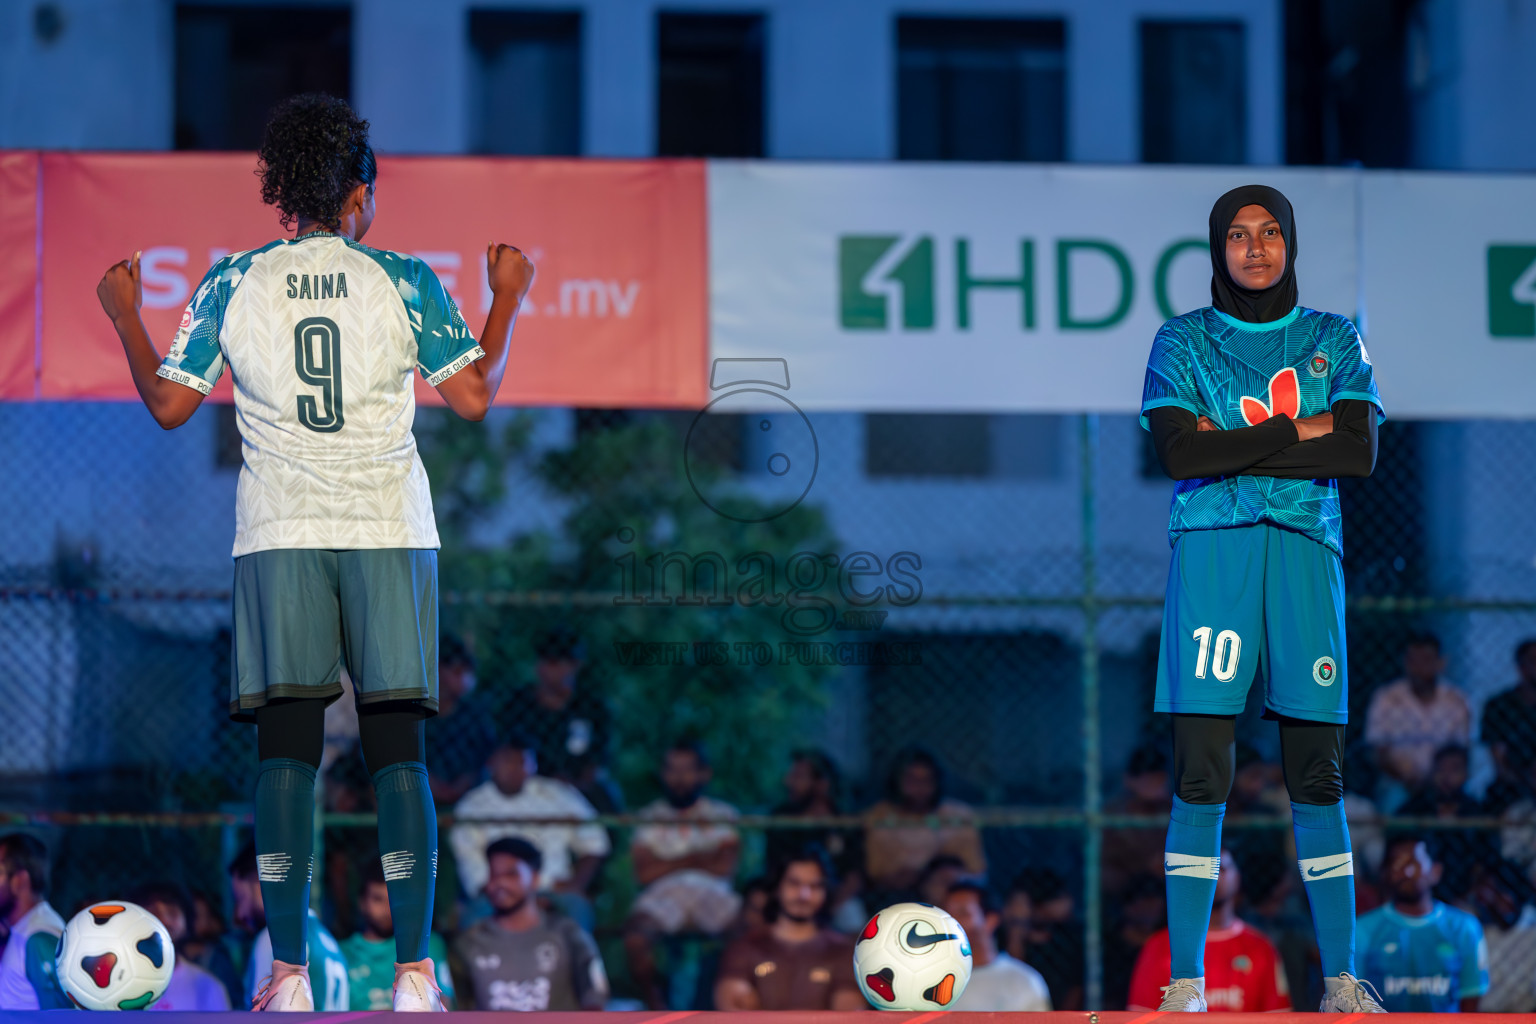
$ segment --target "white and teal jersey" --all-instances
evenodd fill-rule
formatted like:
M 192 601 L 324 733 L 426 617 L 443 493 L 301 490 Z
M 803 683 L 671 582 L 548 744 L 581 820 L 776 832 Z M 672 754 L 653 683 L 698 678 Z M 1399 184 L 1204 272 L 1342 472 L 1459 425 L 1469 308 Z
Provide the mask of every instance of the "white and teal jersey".
M 1482 996 L 1489 988 L 1488 955 L 1481 925 L 1472 915 L 1437 901 L 1429 914 L 1422 917 L 1405 916 L 1389 904 L 1361 916 L 1357 925 L 1357 957 L 1360 977 L 1371 982 L 1381 992 L 1383 1005 L 1390 1012 L 1436 1013 L 1458 1011 L 1460 999 Z
M 44 900 L 37 904 L 12 927 L 0 958 L 0 1010 L 56 1009 L 69 1006 L 57 982 L 56 955 L 64 925 L 63 918 Z
M 420 260 L 319 232 L 227 256 L 213 265 L 193 296 L 158 375 L 208 394 L 227 365 L 231 371 L 244 460 L 237 487 L 235 557 L 273 548 L 435 548 L 439 546 L 427 480 L 412 434 L 415 406 L 411 372 L 416 368 L 434 386 L 485 354 L 432 270 Z
M 396 946 L 393 938 L 375 942 L 369 940 L 360 932 L 339 943 L 349 968 L 350 1006 L 351 1010 L 390 1011 L 393 1007 L 393 993 Z M 454 990 L 446 943 L 437 932 L 429 934 L 428 957 L 434 961 L 436 979 L 446 1004 L 452 1005 Z
M 322 924 L 312 909 L 308 917 L 306 940 L 308 956 L 308 971 L 317 1013 L 349 1010 L 350 994 L 348 965 L 339 943 Z M 247 1008 L 264 980 L 271 974 L 273 958 L 270 933 L 264 928 L 255 939 L 245 977 Z
M 1352 323 L 1340 316 L 1298 306 L 1278 321 L 1257 324 L 1241 322 L 1209 306 L 1167 321 L 1157 332 L 1144 379 L 1141 424 L 1148 427 L 1146 413 L 1157 408 L 1176 407 L 1210 419 L 1222 430 L 1255 425 L 1282 413 L 1294 419 L 1325 413 L 1340 399 L 1358 399 L 1374 404 L 1381 419 L 1381 401 L 1365 346 Z M 1175 486 L 1169 525 L 1170 542 L 1190 530 L 1213 530 L 1268 522 L 1302 533 L 1342 555 L 1341 519 L 1337 481 L 1235 475 L 1178 481 Z

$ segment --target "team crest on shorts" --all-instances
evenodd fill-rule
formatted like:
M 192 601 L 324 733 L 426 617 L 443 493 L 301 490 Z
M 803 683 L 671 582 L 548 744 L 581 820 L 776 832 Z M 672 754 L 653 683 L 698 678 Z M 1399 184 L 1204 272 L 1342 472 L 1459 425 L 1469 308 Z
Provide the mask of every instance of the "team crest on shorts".
M 1323 354 L 1315 354 L 1309 361 L 1307 365 L 1308 371 L 1311 376 L 1315 378 L 1322 378 L 1326 376 L 1328 371 L 1328 360 Z
M 1314 663 L 1312 674 L 1315 682 L 1322 686 L 1331 686 L 1337 678 L 1337 665 L 1330 656 L 1323 656 Z

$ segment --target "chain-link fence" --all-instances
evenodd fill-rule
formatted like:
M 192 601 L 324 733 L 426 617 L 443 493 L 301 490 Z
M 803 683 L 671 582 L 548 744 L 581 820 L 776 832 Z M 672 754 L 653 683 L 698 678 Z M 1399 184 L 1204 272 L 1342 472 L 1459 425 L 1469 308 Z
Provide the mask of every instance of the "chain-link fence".
M 533 732 L 542 770 L 574 781 L 603 817 L 615 849 L 591 887 L 591 917 L 620 994 L 633 994 L 621 933 L 637 889 L 626 846 L 636 811 L 661 795 L 657 767 L 678 737 L 700 739 L 713 760 L 709 792 L 745 812 L 739 885 L 765 871 L 770 845 L 797 829 L 840 847 L 839 866 L 863 877 L 841 923 L 903 893 L 934 892 L 954 873 L 982 868 L 1001 901 L 999 945 L 1042 970 L 1058 1009 L 1125 1007 L 1136 956 L 1164 921 L 1161 858 L 1169 797 L 1167 721 L 1150 710 L 1168 552 L 1169 490 L 1133 417 L 809 414 L 735 415 L 558 409 L 496 414 L 480 425 L 422 409 L 416 425 L 441 527 L 442 628 L 468 652 L 454 671 L 458 706 L 429 724 L 429 745 L 459 772 L 440 791 L 445 816 L 485 763 L 465 720 Z M 228 722 L 230 536 L 240 446 L 227 408 L 208 407 L 178 432 L 162 433 L 136 405 L 1 405 L 0 697 L 7 712 L 0 749 L 0 821 L 34 830 L 50 844 L 59 911 L 169 875 L 205 894 L 214 917 L 232 911 L 224 867 L 248 836 L 255 730 Z M 1396 827 L 1424 830 L 1442 867 L 1434 895 L 1482 919 L 1502 1009 L 1536 1010 L 1536 993 L 1507 979 L 1536 976 L 1516 937 L 1536 918 L 1536 657 L 1517 668 L 1515 650 L 1536 623 L 1536 423 L 1386 423 L 1375 475 L 1343 484 L 1351 697 L 1347 776 L 1361 910 L 1392 902 L 1394 880 L 1382 867 L 1384 835 Z M 1297 1007 L 1317 997 L 1321 980 L 1304 893 L 1297 877 L 1274 725 L 1261 720 L 1257 686 L 1238 728 L 1239 769 L 1227 836 L 1243 877 L 1236 910 L 1278 945 Z M 345 701 L 330 716 L 315 903 L 338 936 L 351 932 L 362 862 L 374 855 L 370 795 Z M 834 801 L 808 805 L 785 796 L 793 752 L 822 750 L 839 771 Z M 711 947 L 678 944 L 663 957 L 676 1005 L 707 1002 Z M 899 770 L 919 750 L 932 753 L 945 799 L 911 832 Z M 450 931 L 477 913 L 446 856 L 438 919 Z

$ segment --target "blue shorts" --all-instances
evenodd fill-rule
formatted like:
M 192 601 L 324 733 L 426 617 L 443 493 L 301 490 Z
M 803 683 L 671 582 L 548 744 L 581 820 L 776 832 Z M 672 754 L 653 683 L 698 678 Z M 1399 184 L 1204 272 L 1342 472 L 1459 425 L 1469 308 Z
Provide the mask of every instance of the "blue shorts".
M 235 558 L 234 572 L 230 717 L 242 721 L 255 721 L 255 710 L 271 700 L 290 698 L 324 698 L 329 704 L 341 695 L 340 671 L 346 664 L 357 704 L 390 701 L 417 702 L 435 715 L 438 704 L 438 628 L 437 551 L 432 549 L 270 549 Z
M 1184 532 L 1175 541 L 1166 595 L 1154 709 L 1160 712 L 1232 715 L 1241 714 L 1256 673 L 1265 680 L 1265 705 L 1268 713 L 1311 721 L 1343 723 L 1348 719 L 1343 573 L 1337 553 L 1302 534 L 1265 523 L 1250 526 Z

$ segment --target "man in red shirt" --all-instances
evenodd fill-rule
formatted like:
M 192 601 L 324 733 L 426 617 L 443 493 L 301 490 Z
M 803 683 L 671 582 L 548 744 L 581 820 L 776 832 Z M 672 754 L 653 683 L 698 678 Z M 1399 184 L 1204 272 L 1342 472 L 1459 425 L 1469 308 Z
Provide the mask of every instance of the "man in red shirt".
M 1236 916 L 1235 905 L 1241 886 L 1241 875 L 1230 851 L 1223 849 L 1205 952 L 1206 980 L 1205 995 L 1211 1012 L 1261 1012 L 1293 1009 L 1282 963 L 1275 947 L 1265 936 L 1245 924 Z M 1168 930 L 1162 929 L 1144 944 L 1135 966 L 1128 999 L 1127 1010 L 1153 1010 L 1162 1002 L 1162 981 L 1170 977 L 1171 959 Z

